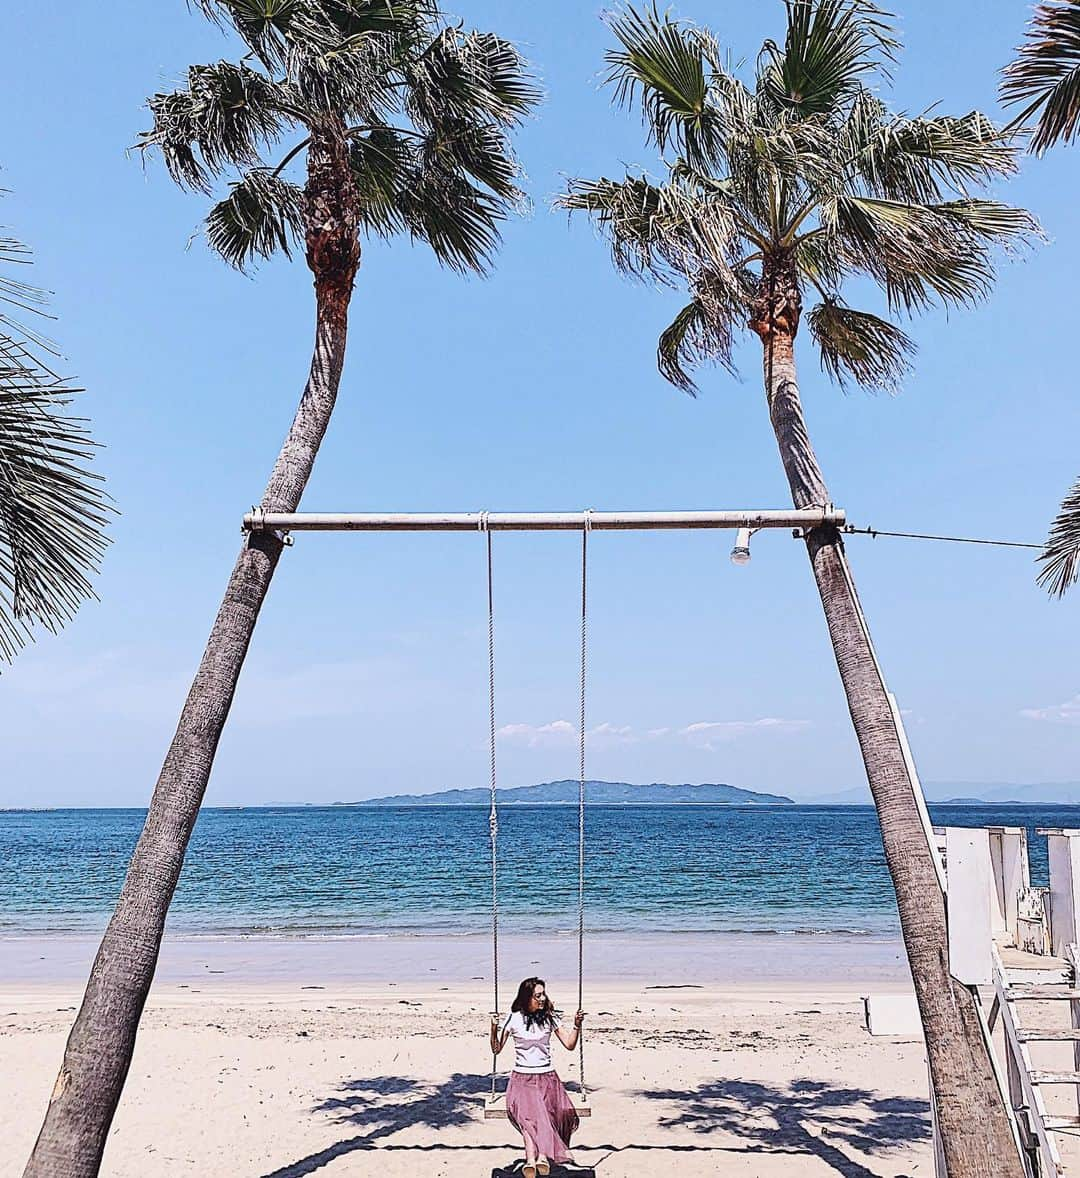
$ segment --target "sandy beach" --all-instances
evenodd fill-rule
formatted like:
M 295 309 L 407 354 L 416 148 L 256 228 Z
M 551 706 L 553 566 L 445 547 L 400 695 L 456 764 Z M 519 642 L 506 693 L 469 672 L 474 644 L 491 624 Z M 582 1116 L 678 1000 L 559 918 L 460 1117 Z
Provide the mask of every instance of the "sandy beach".
M 513 1171 L 523 1156 L 511 1126 L 479 1115 L 489 1085 L 486 1028 L 492 998 L 486 977 L 462 973 L 478 958 L 459 937 L 446 943 L 192 939 L 167 942 L 102 1172 L 115 1178 L 184 1174 L 221 1178 L 299 1178 L 303 1175 L 474 1175 Z M 691 937 L 595 946 L 606 967 L 588 982 L 586 1074 L 594 1109 L 574 1143 L 577 1162 L 608 1178 L 647 1174 L 830 1178 L 914 1178 L 931 1173 L 924 1050 L 917 1038 L 874 1038 L 863 1027 L 861 995 L 908 989 L 893 948 L 803 944 L 776 937 L 748 960 L 745 945 L 715 937 L 712 957 Z M 0 998 L 0 1094 L 8 1127 L 0 1140 L 0 1173 L 17 1175 L 33 1141 L 78 1000 L 93 944 L 90 939 L 24 939 L 5 941 Z M 534 945 L 556 1000 L 569 1009 L 576 998 L 567 942 Z M 518 973 L 535 967 L 510 948 L 502 967 L 507 1004 Z M 576 1062 L 562 1054 L 563 1078 L 576 1080 Z

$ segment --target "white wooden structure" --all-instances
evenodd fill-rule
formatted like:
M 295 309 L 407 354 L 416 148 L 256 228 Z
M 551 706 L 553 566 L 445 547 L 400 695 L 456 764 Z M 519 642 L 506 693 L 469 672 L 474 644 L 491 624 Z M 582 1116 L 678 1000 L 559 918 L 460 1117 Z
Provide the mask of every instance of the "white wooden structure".
M 1026 830 L 1020 827 L 935 829 L 935 843 L 944 850 L 950 960 L 953 975 L 970 987 L 984 1010 L 984 994 L 990 1001 L 985 1027 L 993 1059 L 1006 1093 L 1018 1142 L 1030 1178 L 1080 1177 L 1080 985 L 1077 978 L 1077 945 L 1080 941 L 1080 829 L 1038 830 L 1048 840 L 1049 888 L 1031 887 Z

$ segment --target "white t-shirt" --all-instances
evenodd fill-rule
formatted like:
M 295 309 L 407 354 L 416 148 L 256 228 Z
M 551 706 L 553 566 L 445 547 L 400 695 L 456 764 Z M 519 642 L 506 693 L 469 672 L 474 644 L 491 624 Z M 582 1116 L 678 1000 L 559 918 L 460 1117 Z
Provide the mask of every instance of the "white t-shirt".
M 524 1014 L 516 1011 L 509 1018 L 504 1026 L 504 1031 L 508 1031 L 513 1038 L 515 1050 L 515 1062 L 513 1071 L 528 1074 L 539 1074 L 554 1071 L 551 1057 L 550 1043 L 552 1032 L 559 1026 L 559 1020 L 553 1015 L 551 1023 L 546 1025 L 534 1024 L 531 1028 L 527 1027 Z

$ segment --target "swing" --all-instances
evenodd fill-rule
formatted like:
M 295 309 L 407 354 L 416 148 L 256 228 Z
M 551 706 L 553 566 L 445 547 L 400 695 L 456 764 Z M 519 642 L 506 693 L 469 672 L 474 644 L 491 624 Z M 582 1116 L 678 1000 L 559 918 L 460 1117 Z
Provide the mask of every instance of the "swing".
M 489 824 L 491 872 L 494 1017 L 500 1018 L 499 975 L 497 857 L 498 818 L 497 805 L 495 681 L 493 573 L 491 532 L 486 526 L 486 518 L 481 519 L 481 529 L 486 533 L 487 549 L 489 707 L 490 787 L 490 805 Z M 585 800 L 585 719 L 587 652 L 587 546 L 591 518 L 586 511 L 582 533 L 581 566 L 581 637 L 579 735 L 578 863 L 578 1009 L 582 1009 L 583 995 L 584 926 Z M 505 1092 L 497 1091 L 498 1057 L 493 1054 L 490 1093 L 484 1100 L 483 1119 L 508 1119 Z M 570 1092 L 571 1103 L 579 1117 L 591 1117 L 584 1067 L 584 1030 L 578 1038 L 578 1081 L 576 1094 Z

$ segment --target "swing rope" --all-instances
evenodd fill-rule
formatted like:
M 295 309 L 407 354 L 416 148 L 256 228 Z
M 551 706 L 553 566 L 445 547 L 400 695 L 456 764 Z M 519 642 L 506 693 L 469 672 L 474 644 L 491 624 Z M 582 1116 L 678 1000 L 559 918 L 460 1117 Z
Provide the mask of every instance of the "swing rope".
M 495 677 L 495 639 L 492 538 L 486 512 L 481 515 L 478 528 L 485 533 L 487 562 L 490 800 L 489 825 L 491 870 L 494 1016 L 499 1016 L 499 950 L 498 937 L 499 917 L 497 860 L 498 836 Z M 591 530 L 590 512 L 586 511 L 581 553 L 581 627 L 580 650 L 578 835 L 578 1009 L 582 1009 L 583 999 L 585 909 L 585 741 L 588 618 L 587 613 L 587 577 L 588 537 Z M 579 1033 L 579 1094 L 583 1105 L 587 1100 L 584 1063 L 584 1035 Z M 493 1054 L 491 1077 L 491 1101 L 497 1100 L 497 1055 Z
M 578 1010 L 583 1009 L 584 941 L 585 919 L 584 903 L 585 889 L 585 777 L 587 649 L 587 565 L 588 539 L 591 528 L 591 516 L 587 509 L 582 534 L 581 563 L 581 609 L 579 743 L 578 850 Z M 583 1104 L 587 1099 L 584 1060 L 584 1035 L 579 1029 L 579 1093 Z
M 498 930 L 499 917 L 497 879 L 497 849 L 498 827 L 497 800 L 495 678 L 494 617 L 492 540 L 485 513 L 481 520 L 481 528 L 486 532 L 487 550 L 488 635 L 490 781 L 490 803 L 489 826 L 491 862 L 494 1003 L 493 1012 L 497 1019 L 500 1013 L 499 998 L 499 963 Z M 497 1055 L 493 1054 L 491 1078 L 491 1099 L 496 1099 L 497 1065 Z

